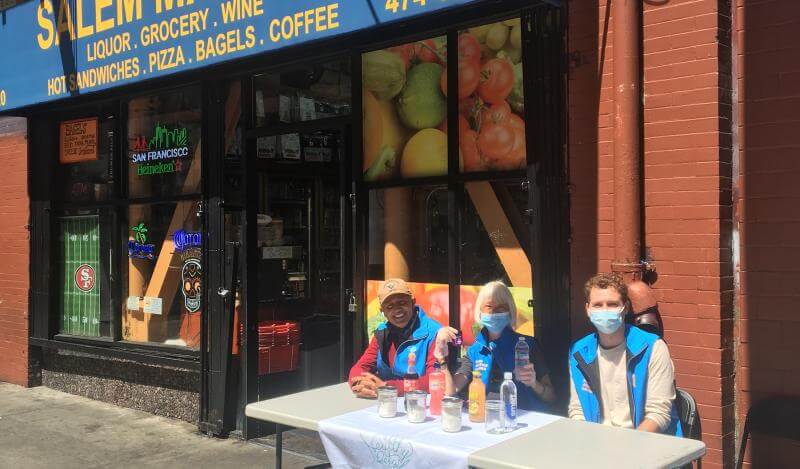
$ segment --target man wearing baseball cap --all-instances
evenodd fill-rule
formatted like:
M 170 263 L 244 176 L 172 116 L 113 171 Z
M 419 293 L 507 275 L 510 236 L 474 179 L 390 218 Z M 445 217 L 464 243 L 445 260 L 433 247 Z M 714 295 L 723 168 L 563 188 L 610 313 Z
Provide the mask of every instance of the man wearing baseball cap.
M 413 363 L 414 369 L 419 377 L 419 388 L 428 391 L 427 371 L 432 370 L 436 360 L 433 353 L 437 334 L 442 328 L 440 324 L 426 316 L 425 312 L 416 304 L 411 291 L 403 279 L 388 279 L 379 287 L 378 298 L 386 321 L 377 327 L 373 337 L 364 353 L 350 371 L 349 382 L 354 393 L 360 397 L 373 398 L 377 396 L 377 388 L 386 385 L 395 386 L 401 396 L 403 391 L 403 376 L 409 372 L 409 363 Z

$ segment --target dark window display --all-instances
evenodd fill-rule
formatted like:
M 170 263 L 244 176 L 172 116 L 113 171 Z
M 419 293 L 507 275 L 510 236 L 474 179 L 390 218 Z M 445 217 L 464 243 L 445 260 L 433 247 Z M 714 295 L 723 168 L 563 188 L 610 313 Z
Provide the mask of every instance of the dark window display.
M 301 65 L 275 72 L 255 76 L 253 80 L 255 101 L 254 106 L 255 122 L 258 127 L 279 123 L 293 123 L 349 115 L 351 111 L 351 81 L 349 60 L 343 59 L 316 64 Z
M 128 194 L 130 198 L 163 197 L 199 193 L 202 169 L 201 146 L 201 94 L 199 86 L 155 95 L 150 95 L 133 99 L 128 104 L 127 146 L 126 151 L 128 159 Z
M 112 118 L 102 119 L 93 117 L 86 119 L 80 119 L 61 122 L 59 132 L 59 181 L 61 199 L 66 202 L 83 203 L 104 202 L 112 196 L 113 186 L 113 165 L 116 121 Z
M 385 49 L 368 52 L 362 55 L 363 159 L 364 180 L 369 181 L 446 175 L 448 170 L 448 158 L 446 128 L 447 115 L 446 86 L 446 38 L 442 36 Z
M 516 18 L 472 28 L 458 32 L 459 140 L 464 172 L 483 171 L 499 171 L 521 169 L 526 166 L 526 150 L 523 90 L 523 76 L 521 30 L 520 18 Z
M 330 163 L 338 161 L 343 150 L 343 145 L 338 131 L 328 130 L 321 130 L 309 133 L 299 132 L 259 137 L 257 141 L 257 155 L 258 159 L 319 163 Z
M 200 316 L 202 312 L 203 268 L 201 252 L 204 235 L 198 214 L 199 201 L 189 201 L 148 205 L 131 205 L 127 211 L 130 228 L 127 244 L 127 286 L 124 290 L 122 310 L 122 336 L 126 341 L 157 343 L 198 348 L 200 341 Z

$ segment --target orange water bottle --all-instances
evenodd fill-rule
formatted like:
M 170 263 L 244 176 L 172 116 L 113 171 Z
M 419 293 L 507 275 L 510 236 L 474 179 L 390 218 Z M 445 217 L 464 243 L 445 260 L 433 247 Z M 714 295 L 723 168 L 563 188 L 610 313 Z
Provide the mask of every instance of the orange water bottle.
M 469 404 L 469 421 L 478 423 L 485 421 L 485 412 L 486 390 L 479 371 L 473 371 L 473 378 L 468 390 Z
M 445 387 L 445 374 L 441 371 L 439 363 L 434 363 L 434 371 L 429 376 L 430 407 L 429 407 L 431 415 L 441 415 L 442 406 L 441 406 L 444 395 Z

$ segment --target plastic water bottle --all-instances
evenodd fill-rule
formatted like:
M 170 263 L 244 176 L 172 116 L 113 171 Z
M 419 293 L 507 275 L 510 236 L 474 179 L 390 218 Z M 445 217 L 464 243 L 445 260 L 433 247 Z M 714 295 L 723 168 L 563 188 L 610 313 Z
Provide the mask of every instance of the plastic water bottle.
M 500 387 L 500 391 L 502 403 L 502 416 L 501 420 L 505 432 L 511 432 L 516 428 L 517 408 L 517 389 L 512 379 L 512 372 L 504 372 L 504 380 Z
M 515 368 L 520 368 L 526 366 L 530 361 L 530 349 L 524 337 L 519 337 L 518 343 L 515 346 Z

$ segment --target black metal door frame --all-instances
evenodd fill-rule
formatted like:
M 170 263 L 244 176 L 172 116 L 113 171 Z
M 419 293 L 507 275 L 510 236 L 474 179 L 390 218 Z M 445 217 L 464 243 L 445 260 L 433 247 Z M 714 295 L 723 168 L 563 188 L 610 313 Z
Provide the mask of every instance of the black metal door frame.
M 534 322 L 539 339 L 550 362 L 553 380 L 559 395 L 568 396 L 568 373 L 560 357 L 567 357 L 570 337 L 569 295 L 569 238 L 568 185 L 566 159 L 565 36 L 565 9 L 542 6 L 523 11 L 523 62 L 525 82 L 525 108 L 528 112 L 527 118 L 533 125 L 526 125 L 526 136 L 529 146 L 528 182 L 529 186 L 529 218 L 533 251 L 533 266 L 538 274 L 534 276 Z
M 239 212 L 243 209 L 234 201 L 225 200 L 225 177 L 227 170 L 225 162 L 225 139 L 224 135 L 226 87 L 231 81 L 213 81 L 204 85 L 204 101 L 205 105 L 203 134 L 205 139 L 205 182 L 203 203 L 204 227 L 203 255 L 205 305 L 203 315 L 201 334 L 201 406 L 199 427 L 202 432 L 216 436 L 225 436 L 236 427 L 239 372 L 234 367 L 232 344 L 236 328 L 234 321 L 236 295 L 237 291 L 243 293 L 244 282 L 239 277 L 242 245 L 236 240 L 226 240 L 225 214 Z

